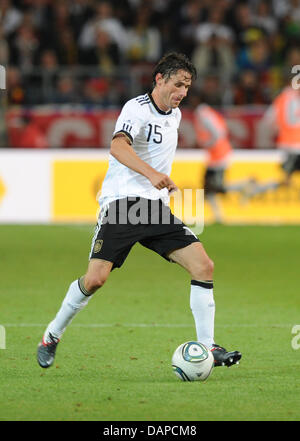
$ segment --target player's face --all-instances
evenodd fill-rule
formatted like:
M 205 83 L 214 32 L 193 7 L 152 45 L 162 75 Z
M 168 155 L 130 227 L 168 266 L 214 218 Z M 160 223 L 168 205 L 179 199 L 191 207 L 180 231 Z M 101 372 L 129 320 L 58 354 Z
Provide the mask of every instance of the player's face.
M 178 107 L 182 100 L 187 94 L 192 81 L 191 74 L 183 70 L 179 70 L 176 74 L 173 75 L 169 78 L 165 79 L 160 75 L 157 80 L 157 84 L 159 88 L 159 92 L 160 104 L 161 108 L 166 111 L 171 108 L 175 108 Z

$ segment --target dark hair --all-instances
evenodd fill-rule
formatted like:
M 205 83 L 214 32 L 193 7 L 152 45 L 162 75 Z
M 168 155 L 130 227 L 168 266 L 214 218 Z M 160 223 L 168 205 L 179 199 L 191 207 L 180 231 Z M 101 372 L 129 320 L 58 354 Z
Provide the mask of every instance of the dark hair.
M 170 79 L 171 75 L 176 74 L 179 70 L 183 70 L 190 73 L 193 80 L 197 78 L 197 73 L 196 69 L 192 63 L 185 54 L 174 52 L 169 52 L 161 58 L 155 67 L 152 76 L 152 83 L 154 88 L 156 84 L 155 76 L 159 73 L 161 73 L 163 78 Z

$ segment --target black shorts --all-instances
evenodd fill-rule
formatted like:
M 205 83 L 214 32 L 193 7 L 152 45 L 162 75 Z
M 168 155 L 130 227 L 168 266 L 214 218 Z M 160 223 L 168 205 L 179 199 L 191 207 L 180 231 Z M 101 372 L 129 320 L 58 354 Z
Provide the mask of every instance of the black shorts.
M 226 193 L 226 189 L 224 183 L 224 176 L 225 170 L 224 168 L 218 169 L 213 169 L 208 168 L 205 173 L 204 178 L 204 193 L 205 195 L 209 194 L 222 193 Z
M 287 153 L 286 157 L 282 165 L 283 170 L 289 175 L 291 175 L 293 172 L 298 171 L 300 170 L 300 153 L 294 153 L 291 152 Z
M 138 242 L 145 247 L 154 251 L 169 261 L 167 254 L 173 250 L 183 248 L 195 242 L 200 242 L 196 235 L 179 219 L 173 215 L 169 207 L 163 204 L 161 200 L 150 200 L 138 197 L 131 197 L 114 201 L 107 206 L 101 209 L 93 238 L 90 259 L 103 259 L 114 263 L 112 269 L 120 267 L 124 262 L 134 244 Z

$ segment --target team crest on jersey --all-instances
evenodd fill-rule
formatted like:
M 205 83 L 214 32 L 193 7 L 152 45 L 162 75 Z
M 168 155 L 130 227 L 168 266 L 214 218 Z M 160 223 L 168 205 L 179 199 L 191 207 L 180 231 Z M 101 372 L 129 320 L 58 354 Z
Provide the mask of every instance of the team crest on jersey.
M 93 251 L 95 253 L 99 253 L 101 250 L 103 244 L 103 240 L 102 239 L 100 240 L 96 240 Z

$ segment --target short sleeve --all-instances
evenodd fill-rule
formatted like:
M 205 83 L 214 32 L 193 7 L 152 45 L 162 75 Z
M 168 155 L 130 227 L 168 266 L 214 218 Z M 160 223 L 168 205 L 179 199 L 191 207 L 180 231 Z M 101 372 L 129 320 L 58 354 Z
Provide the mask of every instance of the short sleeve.
M 134 100 L 130 100 L 124 105 L 118 118 L 116 124 L 115 129 L 113 133 L 113 137 L 118 133 L 124 133 L 130 140 L 132 142 L 139 132 L 143 124 L 143 118 L 142 118 L 140 105 Z
M 176 109 L 176 113 L 177 127 L 179 128 L 182 116 L 181 110 L 178 108 Z

